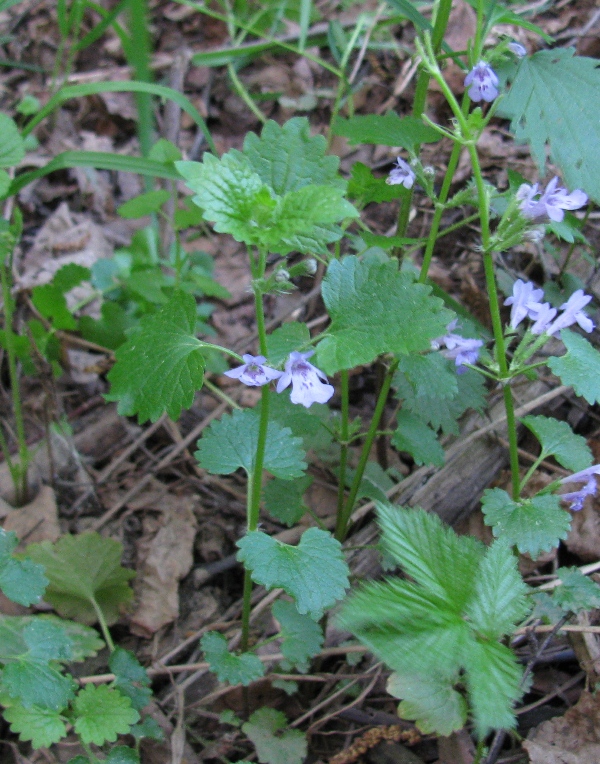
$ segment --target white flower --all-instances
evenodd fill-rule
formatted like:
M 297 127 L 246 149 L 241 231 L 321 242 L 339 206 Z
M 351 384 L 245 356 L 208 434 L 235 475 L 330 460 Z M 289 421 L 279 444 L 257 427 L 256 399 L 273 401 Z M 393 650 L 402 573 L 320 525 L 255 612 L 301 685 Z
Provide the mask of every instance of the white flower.
M 225 376 L 236 379 L 248 386 L 261 386 L 267 384 L 272 380 L 279 379 L 283 373 L 264 365 L 266 361 L 265 356 L 259 356 L 255 357 L 248 354 L 243 355 L 244 365 L 232 369 L 224 373 Z
M 504 305 L 512 305 L 510 323 L 511 328 L 515 329 L 525 317 L 536 318 L 536 314 L 541 308 L 539 301 L 543 296 L 543 290 L 534 288 L 533 282 L 527 282 L 519 279 L 514 282 L 512 295 L 504 301 Z
M 301 404 L 308 408 L 315 402 L 320 403 L 326 403 L 332 396 L 334 392 L 333 386 L 326 384 L 327 378 L 325 374 L 306 360 L 313 355 L 314 351 L 303 353 L 293 351 L 286 362 L 284 372 L 277 384 L 277 393 L 281 392 L 291 384 L 293 389 L 290 398 L 292 403 Z
M 386 180 L 386 183 L 390 185 L 403 185 L 406 189 L 411 189 L 414 183 L 416 176 L 410 165 L 399 157 L 397 157 L 395 165 L 390 172 L 389 176 Z

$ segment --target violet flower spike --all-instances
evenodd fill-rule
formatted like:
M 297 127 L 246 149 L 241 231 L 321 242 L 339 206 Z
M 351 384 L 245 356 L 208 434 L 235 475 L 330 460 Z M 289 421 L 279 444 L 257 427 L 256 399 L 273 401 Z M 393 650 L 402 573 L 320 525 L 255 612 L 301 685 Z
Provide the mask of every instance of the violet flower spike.
M 493 101 L 498 95 L 498 91 L 497 86 L 499 81 L 497 76 L 489 64 L 482 60 L 480 60 L 467 75 L 464 81 L 464 87 L 470 86 L 468 92 L 469 98 L 474 102 L 478 102 L 482 101 L 489 102 Z
M 534 284 L 519 279 L 514 282 L 512 295 L 505 300 L 504 305 L 511 305 L 511 311 L 510 326 L 514 330 L 524 318 L 528 317 L 532 318 L 541 307 L 539 301 L 543 296 L 543 290 L 534 288 Z
M 482 340 L 466 338 L 452 332 L 457 324 L 457 318 L 447 325 L 448 334 L 431 341 L 431 347 L 435 350 L 440 350 L 444 345 L 446 349 L 441 351 L 443 356 L 455 362 L 457 373 L 461 374 L 465 372 L 464 364 L 473 364 L 477 361 L 480 349 L 483 344 Z
M 557 313 L 557 309 L 550 306 L 550 303 L 547 302 L 540 305 L 538 310 L 534 312 L 534 316 L 530 314 L 530 318 L 535 319 L 535 323 L 531 326 L 531 333 L 535 335 L 539 335 L 544 333 L 548 333 L 550 325 Z
M 553 334 L 562 329 L 576 323 L 587 333 L 591 332 L 594 328 L 594 323 L 587 314 L 583 312 L 583 308 L 592 300 L 592 296 L 586 295 L 581 289 L 575 291 L 565 303 L 559 308 L 563 311 L 547 330 L 547 334 Z
M 407 189 L 411 189 L 414 183 L 416 176 L 409 164 L 399 157 L 397 157 L 396 164 L 392 169 L 386 181 L 387 185 L 402 185 Z
M 595 495 L 597 491 L 596 475 L 600 475 L 600 465 L 594 465 L 565 478 L 560 481 L 561 484 L 572 483 L 584 483 L 583 487 L 578 490 L 561 495 L 561 500 L 569 502 L 573 511 L 578 511 L 582 509 L 586 496 Z
M 565 210 L 575 210 L 581 208 L 587 203 L 588 199 L 587 195 L 582 191 L 578 189 L 570 193 L 564 187 L 558 187 L 558 176 L 555 176 L 548 184 L 538 204 L 544 208 L 545 212 L 552 221 L 559 222 L 563 220 Z
M 523 58 L 527 55 L 527 51 L 525 47 L 516 41 L 512 41 L 507 46 L 510 51 L 519 58 Z
M 522 184 L 519 188 L 516 194 L 516 198 L 520 201 L 519 208 L 524 217 L 531 219 L 544 215 L 544 210 L 539 206 L 539 201 L 533 198 L 540 193 L 539 186 L 536 182 L 533 186 L 528 184 Z
M 248 354 L 243 355 L 244 364 L 228 371 L 223 374 L 239 381 L 248 386 L 262 386 L 272 381 L 281 377 L 283 373 L 265 365 L 266 358 L 260 355 L 255 357 Z
M 306 360 L 313 355 L 314 351 L 303 353 L 293 351 L 286 362 L 284 372 L 278 381 L 276 391 L 280 393 L 291 384 L 292 388 L 290 399 L 292 403 L 300 404 L 308 408 L 315 402 L 320 403 L 326 403 L 332 396 L 335 388 L 327 383 L 327 376 L 320 370 Z

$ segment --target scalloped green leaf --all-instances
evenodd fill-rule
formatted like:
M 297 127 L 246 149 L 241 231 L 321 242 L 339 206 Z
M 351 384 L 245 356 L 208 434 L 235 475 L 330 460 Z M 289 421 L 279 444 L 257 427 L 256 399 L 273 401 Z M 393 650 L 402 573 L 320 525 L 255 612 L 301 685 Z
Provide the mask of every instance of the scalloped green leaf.
M 307 507 L 303 500 L 303 496 L 312 483 L 314 478 L 306 476 L 293 480 L 284 480 L 277 478 L 270 480 L 263 490 L 264 503 L 267 510 L 271 516 L 290 527 L 296 524 L 307 511 Z
M 343 598 L 349 583 L 348 579 L 349 571 L 343 556 L 340 543 L 325 531 L 312 527 L 305 531 L 298 545 L 294 547 L 279 541 L 260 531 L 251 531 L 236 543 L 239 549 L 237 557 L 251 573 L 253 580 L 269 589 L 280 587 L 295 600 L 299 614 L 309 614 L 315 621 L 321 618 L 325 610 Z
M 217 632 L 206 632 L 202 638 L 200 644 L 210 668 L 217 676 L 219 681 L 246 686 L 259 679 L 264 675 L 264 665 L 257 656 L 249 652 L 238 655 L 230 652 L 225 638 Z
M 94 656 L 104 646 L 104 642 L 98 637 L 98 633 L 93 629 L 83 625 L 51 615 L 43 615 L 39 614 L 34 616 L 0 616 L 0 663 L 6 663 L 17 658 L 28 650 L 28 646 L 25 637 L 27 630 L 33 622 L 49 623 L 60 629 L 66 636 L 70 642 L 71 651 L 69 657 L 64 659 L 74 662 L 79 662 L 88 657 Z M 57 656 L 56 660 L 63 660 Z
M 600 353 L 585 339 L 579 335 L 568 330 L 562 330 L 561 337 L 567 349 L 567 353 L 560 357 L 552 357 L 548 359 L 548 365 L 552 372 L 560 377 L 563 384 L 572 386 L 577 395 L 584 397 L 587 402 L 592 405 L 600 400 Z
M 124 696 L 119 692 L 104 685 L 87 684 L 78 694 L 73 704 L 74 716 L 74 728 L 84 744 L 94 744 L 100 746 L 107 742 L 115 742 L 118 736 L 129 732 L 131 725 L 135 724 L 140 718 L 138 712 L 132 707 L 130 699 Z
M 556 572 L 561 584 L 554 589 L 552 595 L 554 602 L 566 611 L 576 612 L 600 607 L 600 586 L 590 578 L 586 576 L 576 567 L 561 567 Z
M 404 674 L 394 672 L 389 677 L 386 688 L 390 694 L 402 700 L 398 708 L 398 713 L 401 718 L 415 721 L 417 728 L 424 734 L 434 733 L 447 736 L 463 727 L 467 718 L 467 704 L 465 698 L 453 688 L 458 678 L 457 674 L 450 677 L 435 675 L 427 677 L 408 673 Z
M 416 146 L 423 143 L 434 143 L 440 141 L 440 134 L 430 126 L 424 124 L 420 118 L 411 116 L 399 117 L 397 113 L 391 111 L 383 115 L 355 115 L 347 119 L 338 117 L 333 124 L 333 130 L 334 134 L 347 137 L 351 145 L 362 144 L 374 144 L 390 146 L 399 146 L 413 152 Z
M 271 708 L 263 707 L 253 713 L 247 722 L 242 725 L 242 730 L 254 744 L 259 761 L 263 764 L 302 764 L 307 754 L 307 742 L 304 733 L 299 730 L 289 729 L 286 716 L 281 712 Z
M 406 354 L 429 349 L 431 340 L 444 334 L 453 314 L 444 308 L 441 299 L 431 296 L 431 287 L 416 283 L 413 273 L 399 271 L 397 260 L 361 260 L 353 255 L 331 262 L 323 282 L 322 293 L 327 310 L 332 320 L 326 336 L 318 345 L 318 366 L 328 374 L 371 362 L 382 353 Z
M 13 531 L 8 532 L 0 527 L 0 588 L 7 597 L 16 603 L 26 606 L 39 602 L 48 583 L 43 567 L 28 559 L 20 560 L 13 558 L 12 553 L 19 543 Z
M 18 703 L 5 709 L 3 714 L 13 733 L 18 734 L 21 741 L 31 741 L 32 747 L 36 749 L 43 747 L 47 748 L 56 743 L 66 736 L 66 725 L 58 711 L 34 706 L 28 708 Z
M 117 401 L 119 413 L 126 416 L 137 414 L 140 422 L 148 420 L 155 421 L 166 411 L 172 420 L 178 420 L 181 410 L 189 408 L 192 404 L 195 392 L 202 387 L 205 364 L 203 349 L 207 346 L 194 336 L 197 317 L 195 300 L 192 296 L 183 292 L 176 292 L 170 300 L 154 314 L 143 316 L 138 329 L 116 352 L 116 363 L 107 376 L 112 386 L 105 398 L 110 401 Z
M 296 667 L 299 671 L 304 672 L 308 670 L 309 660 L 319 653 L 323 645 L 324 637 L 321 626 L 309 616 L 300 614 L 293 603 L 282 600 L 278 600 L 272 607 L 272 613 L 280 625 L 280 635 L 282 639 L 281 651 L 285 657 L 289 667 Z
M 592 465 L 592 454 L 584 437 L 574 434 L 568 423 L 543 416 L 527 416 L 520 421 L 534 434 L 541 444 L 543 457 L 552 456 L 566 469 L 576 472 L 583 470 Z
M 397 415 L 397 428 L 392 435 L 391 443 L 397 450 L 408 452 L 418 465 L 431 464 L 438 466 L 443 466 L 445 459 L 444 451 L 437 438 L 436 434 L 420 417 L 406 410 L 400 410 Z
M 306 324 L 295 322 L 289 322 L 274 330 L 266 339 L 267 345 L 267 357 L 270 363 L 274 366 L 281 366 L 292 351 L 297 351 L 304 350 L 310 341 L 310 333 Z

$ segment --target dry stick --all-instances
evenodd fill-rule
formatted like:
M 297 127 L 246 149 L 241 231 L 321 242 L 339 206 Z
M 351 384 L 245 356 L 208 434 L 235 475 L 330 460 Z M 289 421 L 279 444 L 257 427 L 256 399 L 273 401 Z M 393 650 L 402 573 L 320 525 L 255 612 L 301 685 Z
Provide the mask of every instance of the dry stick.
M 516 715 L 520 715 L 532 710 L 546 703 L 547 702 L 573 686 L 586 677 L 586 671 L 582 671 L 568 680 L 550 693 L 536 701 L 528 705 L 521 707 L 515 711 Z M 486 762 L 486 764 L 491 764 L 491 762 Z

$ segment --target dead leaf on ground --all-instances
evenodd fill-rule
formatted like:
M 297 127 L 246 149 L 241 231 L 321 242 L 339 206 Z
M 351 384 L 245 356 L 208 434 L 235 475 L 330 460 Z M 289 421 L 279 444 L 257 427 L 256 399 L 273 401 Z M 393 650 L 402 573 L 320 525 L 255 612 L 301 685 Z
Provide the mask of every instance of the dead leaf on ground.
M 543 723 L 534 729 L 523 744 L 529 755 L 532 764 L 597 764 L 600 760 L 600 695 L 594 696 L 588 692 L 583 692 L 577 705 L 567 711 L 563 717 L 557 717 Z
M 50 486 L 42 485 L 36 497 L 29 503 L 10 512 L 4 521 L 3 526 L 5 531 L 14 531 L 24 547 L 26 544 L 48 540 L 52 542 L 56 541 L 60 535 L 60 530 L 56 500 L 54 491 Z
M 179 581 L 190 571 L 193 561 L 192 553 L 196 529 L 196 521 L 192 509 L 193 501 L 192 497 L 172 497 L 169 503 L 165 498 L 165 504 L 173 504 L 164 514 L 164 523 L 150 541 L 137 578 L 136 589 L 138 595 L 136 610 L 131 620 L 131 630 L 134 634 L 148 638 L 163 626 L 175 620 L 179 614 Z M 147 544 L 149 539 L 141 540 Z

